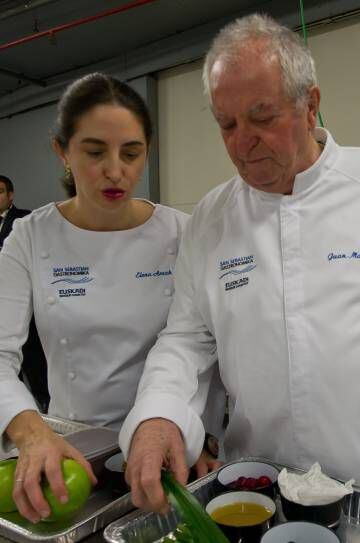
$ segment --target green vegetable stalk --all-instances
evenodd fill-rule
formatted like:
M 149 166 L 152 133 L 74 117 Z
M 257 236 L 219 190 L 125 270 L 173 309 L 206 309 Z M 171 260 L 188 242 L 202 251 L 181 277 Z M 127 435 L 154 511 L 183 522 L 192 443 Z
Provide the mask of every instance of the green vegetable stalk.
M 195 497 L 181 485 L 178 483 L 170 472 L 162 471 L 162 482 L 164 490 L 172 504 L 186 525 L 179 529 L 183 532 L 180 534 L 181 540 L 178 533 L 174 532 L 178 540 L 182 543 L 207 543 L 211 542 L 222 543 L 230 543 L 222 531 L 205 511 Z

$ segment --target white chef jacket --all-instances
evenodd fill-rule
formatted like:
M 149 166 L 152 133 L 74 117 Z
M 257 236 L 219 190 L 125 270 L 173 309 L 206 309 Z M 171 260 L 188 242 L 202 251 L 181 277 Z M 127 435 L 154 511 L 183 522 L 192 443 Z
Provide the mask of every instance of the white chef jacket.
M 248 186 L 238 176 L 209 193 L 198 205 L 186 228 L 176 267 L 175 295 L 167 326 L 147 359 L 135 406 L 124 423 L 120 436 L 121 449 L 127 454 L 132 434 L 141 421 L 156 416 L 166 417 L 179 425 L 185 438 L 189 463 L 200 453 L 203 431 L 199 416 L 205 400 L 196 395 L 197 378 L 214 362 L 216 338 L 221 377 L 229 393 L 231 405 L 230 421 L 225 438 L 225 450 L 229 459 L 251 455 L 262 456 L 281 463 L 307 468 L 316 460 L 330 476 L 360 479 L 360 402 L 358 397 L 360 377 L 360 149 L 339 147 L 325 130 L 318 129 L 316 138 L 326 144 L 318 160 L 309 168 L 296 176 L 292 195 L 266 193 Z
M 48 364 L 49 393 L 51 397 L 49 413 L 62 417 L 118 429 L 133 403 L 147 352 L 154 343 L 159 332 L 165 326 L 173 291 L 173 271 L 179 243 L 188 215 L 177 210 L 157 204 L 151 217 L 145 224 L 129 230 L 109 232 L 97 232 L 80 229 L 63 218 L 55 204 L 51 203 L 16 221 L 12 232 L 5 242 L 0 258 L 0 436 L 14 416 L 26 409 L 37 409 L 31 395 L 17 377 L 21 361 L 21 346 L 25 342 L 30 318 L 33 309 L 37 326 Z

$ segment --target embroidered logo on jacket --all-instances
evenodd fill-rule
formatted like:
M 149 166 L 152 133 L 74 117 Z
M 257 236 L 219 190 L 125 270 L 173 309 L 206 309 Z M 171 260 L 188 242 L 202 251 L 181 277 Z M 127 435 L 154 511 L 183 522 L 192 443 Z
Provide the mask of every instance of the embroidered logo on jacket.
M 53 278 L 57 278 L 50 283 L 53 284 L 59 283 L 76 284 L 80 284 L 92 282 L 93 278 L 89 276 L 89 266 L 66 266 L 64 267 L 53 267 Z
M 226 276 L 226 280 L 224 286 L 225 291 L 232 290 L 236 288 L 244 286 L 249 283 L 249 277 L 247 274 L 256 268 L 255 259 L 253 255 L 247 255 L 249 256 L 237 257 L 228 259 L 220 261 L 219 266 L 220 275 L 219 276 L 219 280 L 223 280 Z M 235 279 L 230 280 L 230 276 L 242 276 Z
M 63 284 L 71 286 L 73 288 L 58 288 L 58 296 L 61 298 L 77 297 L 86 295 L 86 289 L 81 286 L 77 286 L 92 282 L 94 278 L 90 276 L 89 266 L 74 265 L 76 266 L 58 266 L 52 268 L 52 278 L 51 285 L 59 285 L 59 287 Z
M 84 288 L 74 288 L 76 289 L 70 288 L 72 289 L 59 289 L 59 296 L 60 298 L 65 297 L 84 296 L 86 295 L 86 289 Z

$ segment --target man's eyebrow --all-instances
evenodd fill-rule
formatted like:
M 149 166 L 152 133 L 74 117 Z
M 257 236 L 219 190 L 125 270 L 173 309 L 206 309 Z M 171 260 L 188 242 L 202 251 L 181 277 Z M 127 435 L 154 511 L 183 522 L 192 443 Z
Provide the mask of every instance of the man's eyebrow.
M 261 113 L 272 110 L 274 109 L 273 105 L 269 103 L 260 103 L 255 105 L 250 108 L 250 113 L 255 115 L 259 113 Z
M 213 108 L 211 108 L 212 113 L 215 119 L 218 121 L 226 119 L 230 118 L 229 117 L 227 114 L 215 111 L 215 109 Z

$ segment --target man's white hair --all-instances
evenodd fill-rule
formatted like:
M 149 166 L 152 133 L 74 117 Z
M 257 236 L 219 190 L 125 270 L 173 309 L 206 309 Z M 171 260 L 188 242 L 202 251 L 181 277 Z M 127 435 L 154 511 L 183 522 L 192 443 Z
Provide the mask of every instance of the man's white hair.
M 282 72 L 284 88 L 289 98 L 297 102 L 306 100 L 309 88 L 317 84 L 315 65 L 309 49 L 295 32 L 280 24 L 268 15 L 254 14 L 237 19 L 220 30 L 215 38 L 205 59 L 203 71 L 203 80 L 205 92 L 211 99 L 210 73 L 215 61 L 219 58 L 232 61 L 241 59 L 241 47 L 254 40 L 269 40 L 268 54 L 277 56 Z

